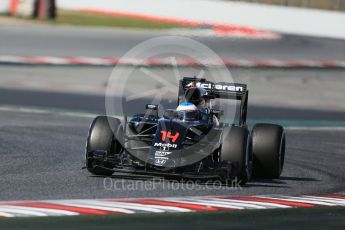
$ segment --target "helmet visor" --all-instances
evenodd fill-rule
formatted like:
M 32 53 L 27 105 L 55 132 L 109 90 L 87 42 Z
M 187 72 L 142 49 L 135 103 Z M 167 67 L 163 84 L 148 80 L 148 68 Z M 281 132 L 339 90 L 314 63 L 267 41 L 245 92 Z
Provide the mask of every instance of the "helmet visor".
M 199 111 L 179 111 L 178 114 L 178 119 L 184 121 L 195 121 L 199 120 Z

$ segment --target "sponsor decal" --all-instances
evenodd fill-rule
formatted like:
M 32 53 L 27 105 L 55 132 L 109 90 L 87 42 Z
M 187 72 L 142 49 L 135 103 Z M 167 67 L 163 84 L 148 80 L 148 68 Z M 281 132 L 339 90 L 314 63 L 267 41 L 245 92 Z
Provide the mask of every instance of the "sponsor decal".
M 180 135 L 179 131 L 178 133 L 177 131 L 174 135 L 170 132 L 172 131 L 167 131 L 164 130 L 160 131 L 160 132 L 162 136 L 162 141 L 165 142 L 167 138 L 173 142 L 174 144 Z
M 155 159 L 155 165 L 163 165 L 168 161 L 166 159 Z
M 158 105 L 151 104 L 147 104 L 146 107 L 146 109 L 157 110 L 158 109 Z
M 155 157 L 164 157 L 171 154 L 172 152 L 158 151 L 155 152 Z
M 154 143 L 154 147 L 159 147 L 164 150 L 171 148 L 175 148 L 176 149 L 178 147 L 177 144 L 163 143 Z
M 195 86 L 197 87 L 201 87 L 205 89 L 212 89 L 212 85 L 214 88 L 214 89 L 219 90 L 229 91 L 236 92 L 243 92 L 245 87 L 231 84 L 226 85 L 220 84 L 204 83 L 198 82 L 196 83 L 192 82 L 191 82 L 187 84 L 186 87 L 187 88 Z

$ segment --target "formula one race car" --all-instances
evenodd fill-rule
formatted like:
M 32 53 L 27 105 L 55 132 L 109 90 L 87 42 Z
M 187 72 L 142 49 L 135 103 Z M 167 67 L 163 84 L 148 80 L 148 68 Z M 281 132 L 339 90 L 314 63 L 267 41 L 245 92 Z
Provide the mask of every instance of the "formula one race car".
M 248 97 L 247 86 L 243 84 L 215 83 L 199 78 L 184 78 L 180 82 L 177 109 L 165 110 L 160 117 L 158 105 L 150 104 L 146 105 L 146 113 L 134 115 L 129 121 L 126 116 L 122 122 L 116 117 L 99 116 L 94 119 L 89 130 L 86 147 L 86 169 L 94 175 L 110 176 L 114 173 L 136 175 L 143 175 L 199 179 L 216 178 L 225 182 L 237 179 L 244 185 L 253 175 L 268 178 L 279 178 L 283 169 L 285 150 L 285 134 L 282 126 L 270 124 L 256 124 L 250 132 L 246 124 Z M 223 111 L 212 108 L 211 103 L 214 99 L 231 99 L 240 101 L 240 110 L 237 124 L 230 124 L 220 121 Z

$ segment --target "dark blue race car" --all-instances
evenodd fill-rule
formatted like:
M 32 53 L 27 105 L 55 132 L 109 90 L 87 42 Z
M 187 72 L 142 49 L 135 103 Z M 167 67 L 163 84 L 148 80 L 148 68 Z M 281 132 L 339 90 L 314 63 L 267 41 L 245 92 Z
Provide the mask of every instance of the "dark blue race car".
M 215 83 L 199 78 L 184 78 L 180 82 L 177 109 L 165 110 L 160 117 L 158 105 L 146 104 L 146 113 L 134 115 L 129 121 L 125 116 L 124 122 L 117 118 L 104 116 L 96 117 L 92 123 L 88 135 L 86 149 L 86 169 L 93 174 L 108 176 L 114 174 L 147 175 L 167 177 L 202 179 L 213 178 L 227 182 L 235 179 L 245 184 L 253 175 L 268 178 L 279 178 L 283 168 L 285 152 L 285 134 L 282 126 L 270 124 L 256 124 L 250 132 L 246 124 L 248 97 L 247 86 L 243 84 Z M 239 115 L 236 124 L 221 122 L 222 110 L 214 109 L 211 102 L 216 99 L 227 99 L 240 101 Z

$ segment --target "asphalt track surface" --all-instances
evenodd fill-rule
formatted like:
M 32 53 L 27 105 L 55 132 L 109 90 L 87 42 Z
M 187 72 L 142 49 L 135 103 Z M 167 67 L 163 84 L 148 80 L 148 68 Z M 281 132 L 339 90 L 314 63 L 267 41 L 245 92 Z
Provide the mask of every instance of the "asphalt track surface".
M 1 146 L 1 200 L 54 199 L 84 198 L 157 197 L 173 196 L 218 195 L 288 194 L 332 193 L 345 191 L 343 165 L 345 157 L 343 151 L 345 145 L 342 141 L 345 137 L 345 131 L 323 130 L 287 130 L 287 154 L 286 165 L 281 180 L 262 180 L 251 182 L 243 189 L 205 185 L 201 185 L 193 189 L 188 189 L 187 184 L 178 184 L 169 182 L 152 184 L 150 180 L 145 182 L 133 180 L 124 180 L 117 178 L 105 180 L 100 177 L 93 177 L 85 171 L 81 170 L 83 159 L 85 140 L 91 118 L 84 118 L 49 114 L 43 115 L 27 113 L 9 112 L 1 112 L 1 129 L 0 134 Z
M 104 96 L 53 92 L 42 92 L 27 90 L 5 89 L 0 89 L 0 98 L 1 105 L 6 105 L 17 107 L 50 108 L 53 113 L 56 110 L 61 110 L 83 112 L 97 114 L 104 114 L 106 113 Z M 267 120 L 284 120 L 325 121 L 334 122 L 343 121 L 345 116 L 345 111 L 310 109 L 306 110 L 298 108 L 274 107 L 269 105 L 265 106 L 261 105 L 259 106 L 254 104 L 249 106 L 248 111 L 248 119 Z M 139 99 L 129 105 L 128 107 L 129 114 L 139 113 L 143 113 L 145 104 L 150 103 L 150 99 Z M 160 103 L 166 104 L 170 104 L 166 99 Z M 170 108 L 177 107 L 174 103 Z
M 298 127 L 287 130 L 287 154 L 286 163 L 282 177 L 278 180 L 254 180 L 242 188 L 237 188 L 204 184 L 195 186 L 185 183 L 177 183 L 167 181 L 160 183 L 150 180 L 136 180 L 116 177 L 106 180 L 101 177 L 95 177 L 81 169 L 83 165 L 85 140 L 92 117 L 81 114 L 57 113 L 48 109 L 46 113 L 41 113 L 34 110 L 21 111 L 14 108 L 0 110 L 0 141 L 1 149 L 0 160 L 1 164 L 0 171 L 1 175 L 0 182 L 0 200 L 66 199 L 73 198 L 110 198 L 143 197 L 189 196 L 208 195 L 246 195 L 269 194 L 312 194 L 345 192 L 344 163 L 345 159 L 344 148 L 345 129 L 323 129 Z M 83 110 L 83 101 L 97 113 L 102 113 L 102 106 L 104 102 L 101 97 L 63 94 L 56 95 L 47 93 L 8 91 L 1 90 L 3 104 L 31 107 L 30 102 L 39 102 L 44 104 L 34 104 L 40 108 L 47 108 L 44 100 L 51 101 L 50 106 L 59 105 L 61 110 L 65 106 L 66 111 Z M 253 107 L 257 112 L 248 114 L 251 119 L 269 118 L 273 120 L 282 118 L 282 113 L 274 112 L 269 108 L 261 107 Z M 301 116 L 313 118 L 313 114 L 318 114 L 322 119 L 331 118 L 334 114 L 317 111 L 300 111 Z M 290 109 L 285 109 L 284 119 L 297 112 Z M 338 113 L 338 117 L 333 117 L 334 121 L 341 119 L 342 115 Z M 15 103 L 8 98 L 15 99 L 19 100 Z M 54 101 L 48 98 L 54 96 Z M 314 119 L 321 118 L 314 115 Z
M 122 179 L 114 176 L 111 180 L 92 176 L 82 168 L 84 157 L 84 148 L 88 128 L 92 118 L 79 113 L 73 114 L 64 112 L 56 113 L 51 108 L 67 111 L 86 111 L 96 113 L 104 113 L 104 97 L 100 95 L 92 95 L 63 92 L 36 91 L 21 89 L 1 88 L 0 93 L 0 200 L 26 200 L 49 199 L 151 197 L 214 195 L 300 194 L 336 193 L 345 191 L 344 165 L 345 159 L 344 147 L 345 129 L 339 128 L 298 127 L 287 129 L 287 152 L 286 163 L 282 177 L 278 180 L 254 180 L 242 188 L 236 188 L 206 184 L 188 187 L 188 183 L 177 183 L 166 181 L 162 183 L 154 183 L 150 180 Z M 0 25 L 0 54 L 5 55 L 41 55 L 64 56 L 121 56 L 130 48 L 142 41 L 166 33 L 158 32 L 134 32 L 123 30 L 94 29 L 82 28 L 78 29 L 64 26 L 53 28 L 45 26 L 19 25 Z M 205 37 L 196 39 L 207 45 L 221 56 L 235 58 L 310 59 L 345 59 L 345 47 L 343 42 L 338 40 L 300 37 L 287 35 L 281 40 L 273 41 L 243 40 Z M 251 104 L 249 111 L 249 118 L 274 120 L 287 119 L 293 121 L 298 120 L 333 121 L 335 125 L 340 121 L 344 121 L 345 110 L 329 110 L 322 108 L 306 109 L 267 104 Z M 15 108 L 17 106 L 45 108 L 49 113 L 39 113 L 35 109 L 23 111 Z M 139 100 L 132 107 L 136 108 L 144 102 Z M 1 109 L 2 106 L 15 106 L 10 109 Z M 332 90 L 322 93 L 327 97 Z M 344 72 L 338 72 L 338 77 L 344 76 Z M 323 88 L 322 84 L 309 86 Z M 335 91 L 338 95 L 342 96 L 342 91 Z M 326 77 L 328 72 L 322 72 L 322 76 Z M 1 74 L 7 73 L 2 68 Z M 342 80 L 335 85 L 343 84 Z M 314 94 L 310 94 L 311 101 Z
M 161 31 L 152 32 L 146 31 L 135 31 L 119 29 L 118 30 L 102 28 L 97 29 L 93 28 L 80 28 L 65 26 L 61 26 L 29 25 L 4 24 L 0 26 L 0 54 L 5 55 L 28 55 L 69 56 L 114 57 L 120 57 L 136 45 L 145 40 L 159 36 L 171 35 L 177 32 Z M 225 58 L 254 59 L 260 60 L 265 59 L 284 59 L 288 60 L 305 59 L 328 60 L 336 59 L 345 60 L 345 47 L 343 41 L 332 39 L 319 38 L 284 35 L 282 40 L 262 40 L 240 39 L 205 37 L 191 37 L 201 42 L 214 51 L 221 57 Z
M 342 119 L 342 113 L 345 109 L 345 96 L 342 92 L 345 84 L 345 70 L 313 69 L 229 69 L 233 80 L 220 78 L 216 79 L 218 75 L 217 68 L 177 68 L 115 67 L 81 67 L 47 66 L 4 65 L 0 67 L 0 104 L 12 104 L 34 106 L 56 107 L 64 109 L 79 109 L 94 112 L 104 112 L 104 95 L 108 87 L 114 86 L 109 81 L 110 77 L 115 78 L 115 85 L 120 87 L 124 86 L 126 95 L 135 95 L 142 91 L 146 94 L 139 97 L 149 98 L 149 100 L 141 100 L 142 104 L 150 103 L 155 93 L 161 94 L 164 99 L 172 99 L 169 109 L 176 106 L 177 83 L 176 78 L 196 76 L 204 71 L 202 75 L 214 81 L 232 81 L 247 84 L 250 91 L 250 108 L 257 116 L 260 111 L 254 109 L 258 106 L 272 108 L 264 110 L 263 117 L 274 112 L 278 116 L 288 119 Z M 130 75 L 122 74 L 112 74 L 113 70 L 120 71 L 126 73 L 133 70 Z M 290 108 L 296 112 L 290 113 L 286 112 L 281 108 Z M 169 83 L 169 91 L 161 90 Z M 110 90 L 119 96 L 123 95 L 116 90 Z M 310 111 L 306 117 L 302 112 L 306 110 Z M 161 81 L 157 81 L 152 75 L 158 76 Z M 151 95 L 147 95 L 151 90 L 155 90 Z M 143 106 L 136 107 L 136 112 Z M 311 113 L 316 110 L 321 112 Z

